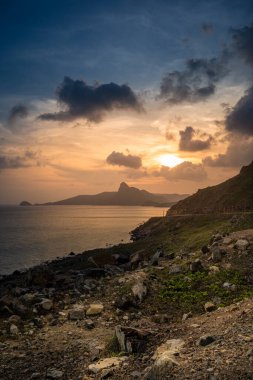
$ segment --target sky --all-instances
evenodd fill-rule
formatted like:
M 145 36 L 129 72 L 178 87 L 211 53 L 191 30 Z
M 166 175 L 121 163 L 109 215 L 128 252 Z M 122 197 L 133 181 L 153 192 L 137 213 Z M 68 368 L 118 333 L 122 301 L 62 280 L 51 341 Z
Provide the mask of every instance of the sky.
M 240 168 L 253 160 L 253 2 L 245 0 L 176 0 L 95 0 L 91 1 L 67 0 L 58 1 L 0 0 L 0 204 L 14 204 L 26 199 L 31 203 L 53 201 L 81 194 L 94 194 L 103 191 L 116 191 L 121 182 L 156 193 L 193 193 L 199 189 L 219 183 L 238 173 Z

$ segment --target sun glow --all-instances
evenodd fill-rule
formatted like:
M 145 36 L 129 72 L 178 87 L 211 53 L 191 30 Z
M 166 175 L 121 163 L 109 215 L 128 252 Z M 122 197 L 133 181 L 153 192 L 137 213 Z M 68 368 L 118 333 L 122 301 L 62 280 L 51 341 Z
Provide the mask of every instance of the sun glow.
M 161 165 L 170 167 L 174 167 L 179 164 L 183 162 L 183 160 L 175 155 L 165 154 L 160 156 L 156 159 Z

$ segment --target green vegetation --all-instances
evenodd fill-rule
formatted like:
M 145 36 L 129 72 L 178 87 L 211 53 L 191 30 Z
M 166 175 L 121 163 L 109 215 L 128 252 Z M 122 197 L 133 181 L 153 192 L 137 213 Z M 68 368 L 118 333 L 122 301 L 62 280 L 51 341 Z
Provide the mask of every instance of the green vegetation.
M 174 308 L 183 312 L 195 311 L 196 312 L 203 312 L 203 307 L 205 303 L 211 300 L 215 301 L 218 306 L 225 306 L 238 301 L 246 297 L 253 296 L 253 286 L 247 284 L 246 276 L 238 271 L 232 270 L 223 271 L 213 274 L 209 274 L 205 271 L 202 272 L 170 275 L 164 281 L 159 293 L 160 300 L 169 304 Z M 226 282 L 235 286 L 233 287 L 226 288 L 222 285 Z M 166 278 L 166 273 L 162 275 Z

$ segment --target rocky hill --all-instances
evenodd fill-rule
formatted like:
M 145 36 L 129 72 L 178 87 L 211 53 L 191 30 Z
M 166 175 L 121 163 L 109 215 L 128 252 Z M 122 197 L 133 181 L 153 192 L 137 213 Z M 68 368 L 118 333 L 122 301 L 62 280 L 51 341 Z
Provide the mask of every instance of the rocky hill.
M 47 203 L 47 205 L 120 205 L 161 206 L 169 206 L 174 203 L 188 196 L 187 194 L 154 194 L 149 192 L 145 190 L 140 190 L 134 187 L 130 187 L 124 182 L 122 182 L 117 192 L 104 192 L 94 195 L 80 195 L 70 198 L 59 201 Z
M 169 211 L 170 214 L 191 214 L 195 213 L 199 214 L 203 213 L 224 212 L 247 211 L 253 211 L 253 162 L 248 166 L 243 167 L 238 175 L 218 185 L 199 190 L 194 194 L 179 202 L 175 205 L 173 205 Z
M 174 216 L 167 218 L 155 218 L 139 228 L 146 230 L 145 237 L 135 242 L 69 256 L 31 269 L 25 272 L 16 272 L 0 279 L 0 378 L 4 380 L 18 379 L 23 380 L 69 380 L 73 379 L 96 380 L 109 378 L 115 380 L 166 380 L 230 380 L 234 379 L 247 380 L 252 379 L 253 367 L 252 331 L 253 295 L 253 214 L 223 215 Z

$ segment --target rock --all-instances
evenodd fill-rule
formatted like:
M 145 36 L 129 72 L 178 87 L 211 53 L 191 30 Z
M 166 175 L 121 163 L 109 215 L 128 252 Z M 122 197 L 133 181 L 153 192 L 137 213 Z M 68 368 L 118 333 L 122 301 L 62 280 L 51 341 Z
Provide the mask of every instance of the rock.
M 92 373 L 97 375 L 98 374 L 105 370 L 110 369 L 117 369 L 121 366 L 123 362 L 127 360 L 127 358 L 125 357 L 114 357 L 110 358 L 107 358 L 99 360 L 97 363 L 91 364 L 88 366 L 88 370 Z
M 130 259 L 129 255 L 124 253 L 119 253 L 121 254 L 117 255 L 116 259 L 116 263 L 119 265 L 128 263 Z
M 237 249 L 242 250 L 246 250 L 249 245 L 249 242 L 245 239 L 240 239 L 236 241 L 235 246 Z
M 168 260 L 172 260 L 176 257 L 175 256 L 174 252 L 170 252 L 172 253 L 168 253 L 166 256 L 166 257 Z
M 142 302 L 145 297 L 147 294 L 147 286 L 140 280 L 134 284 L 131 289 L 134 296 L 138 301 Z
M 8 322 L 9 324 L 20 325 L 22 324 L 22 319 L 17 315 L 13 315 L 9 317 Z
M 190 312 L 188 313 L 183 314 L 182 321 L 184 321 L 190 318 L 192 318 L 192 313 Z
M 190 264 L 190 271 L 193 273 L 195 273 L 199 271 L 202 271 L 203 269 L 202 263 L 201 263 L 200 259 L 196 259 L 195 261 Z
M 182 339 L 172 339 L 165 342 L 165 343 L 158 347 L 153 357 L 154 363 L 150 370 L 148 371 L 144 378 L 148 380 L 161 380 L 165 379 L 170 378 L 170 373 L 172 369 L 175 365 L 180 365 L 176 359 L 185 343 Z
M 206 254 L 210 252 L 210 250 L 207 245 L 203 245 L 205 246 L 202 246 L 201 250 L 203 254 Z
M 202 346 L 206 346 L 214 342 L 215 340 L 215 338 L 213 336 L 209 335 L 205 335 L 201 337 L 198 341 L 198 345 Z
M 248 357 L 252 357 L 253 355 L 253 347 L 252 347 L 247 351 L 246 356 Z
M 216 306 L 215 304 L 211 302 L 207 302 L 206 304 L 205 302 L 204 308 L 206 312 L 211 312 L 215 310 L 216 310 Z
M 120 326 L 116 326 L 115 329 L 115 335 L 117 339 L 120 349 L 122 352 L 131 353 L 140 353 L 145 352 L 147 343 L 147 339 L 150 334 L 150 332 L 133 328 Z
M 222 259 L 222 252 L 220 248 L 218 247 L 213 247 L 215 248 L 211 248 L 211 253 L 212 253 L 211 257 L 213 262 L 220 262 Z
M 95 326 L 94 322 L 90 319 L 86 319 L 88 320 L 85 320 L 85 327 L 88 329 L 93 329 Z
M 86 312 L 87 317 L 88 316 L 99 315 L 103 312 L 104 308 L 104 306 L 102 304 L 98 303 L 93 303 L 95 304 L 91 304 Z
M 41 308 L 45 311 L 49 311 L 51 310 L 53 306 L 53 302 L 49 299 L 43 299 L 40 304 L 39 304 Z
M 85 318 L 85 311 L 83 306 L 79 305 L 74 305 L 74 308 L 70 309 L 68 312 L 68 319 L 71 320 L 81 320 Z
M 133 269 L 137 268 L 142 261 L 143 261 L 144 257 L 144 252 L 145 251 L 141 250 L 136 252 L 132 255 L 131 256 L 130 260 L 131 268 Z
M 122 296 L 117 298 L 115 302 L 115 307 L 121 310 L 127 310 L 132 307 L 136 307 L 137 305 L 135 300 L 133 296 L 128 295 L 126 296 Z
M 59 370 L 52 368 L 53 369 L 48 369 L 46 378 L 49 379 L 62 379 L 63 376 L 63 372 Z
M 19 330 L 17 326 L 15 324 L 11 324 L 10 327 L 10 334 L 13 335 L 18 335 L 19 334 Z
M 155 266 L 157 266 L 159 264 L 159 260 L 161 253 L 161 252 L 159 249 L 152 257 L 150 260 L 150 265 Z
M 182 267 L 179 265 L 172 265 L 172 266 L 169 271 L 169 274 L 178 274 L 183 272 Z
M 42 265 L 31 269 L 27 272 L 27 280 L 29 285 L 41 286 L 42 287 L 47 287 L 54 284 L 55 280 L 55 276 L 53 271 L 46 265 Z
M 41 377 L 41 373 L 37 372 L 35 372 L 31 375 L 30 380 L 40 379 Z
M 223 242 L 221 242 L 225 245 L 228 245 L 232 243 L 233 239 L 232 241 L 232 238 L 231 238 L 227 236 L 228 237 L 224 237 L 223 240 Z
M 220 272 L 220 271 L 219 267 L 215 266 L 210 266 L 209 269 L 211 273 L 216 273 Z
M 142 377 L 142 373 L 138 371 L 135 371 L 130 374 L 130 375 L 132 379 L 138 379 Z

